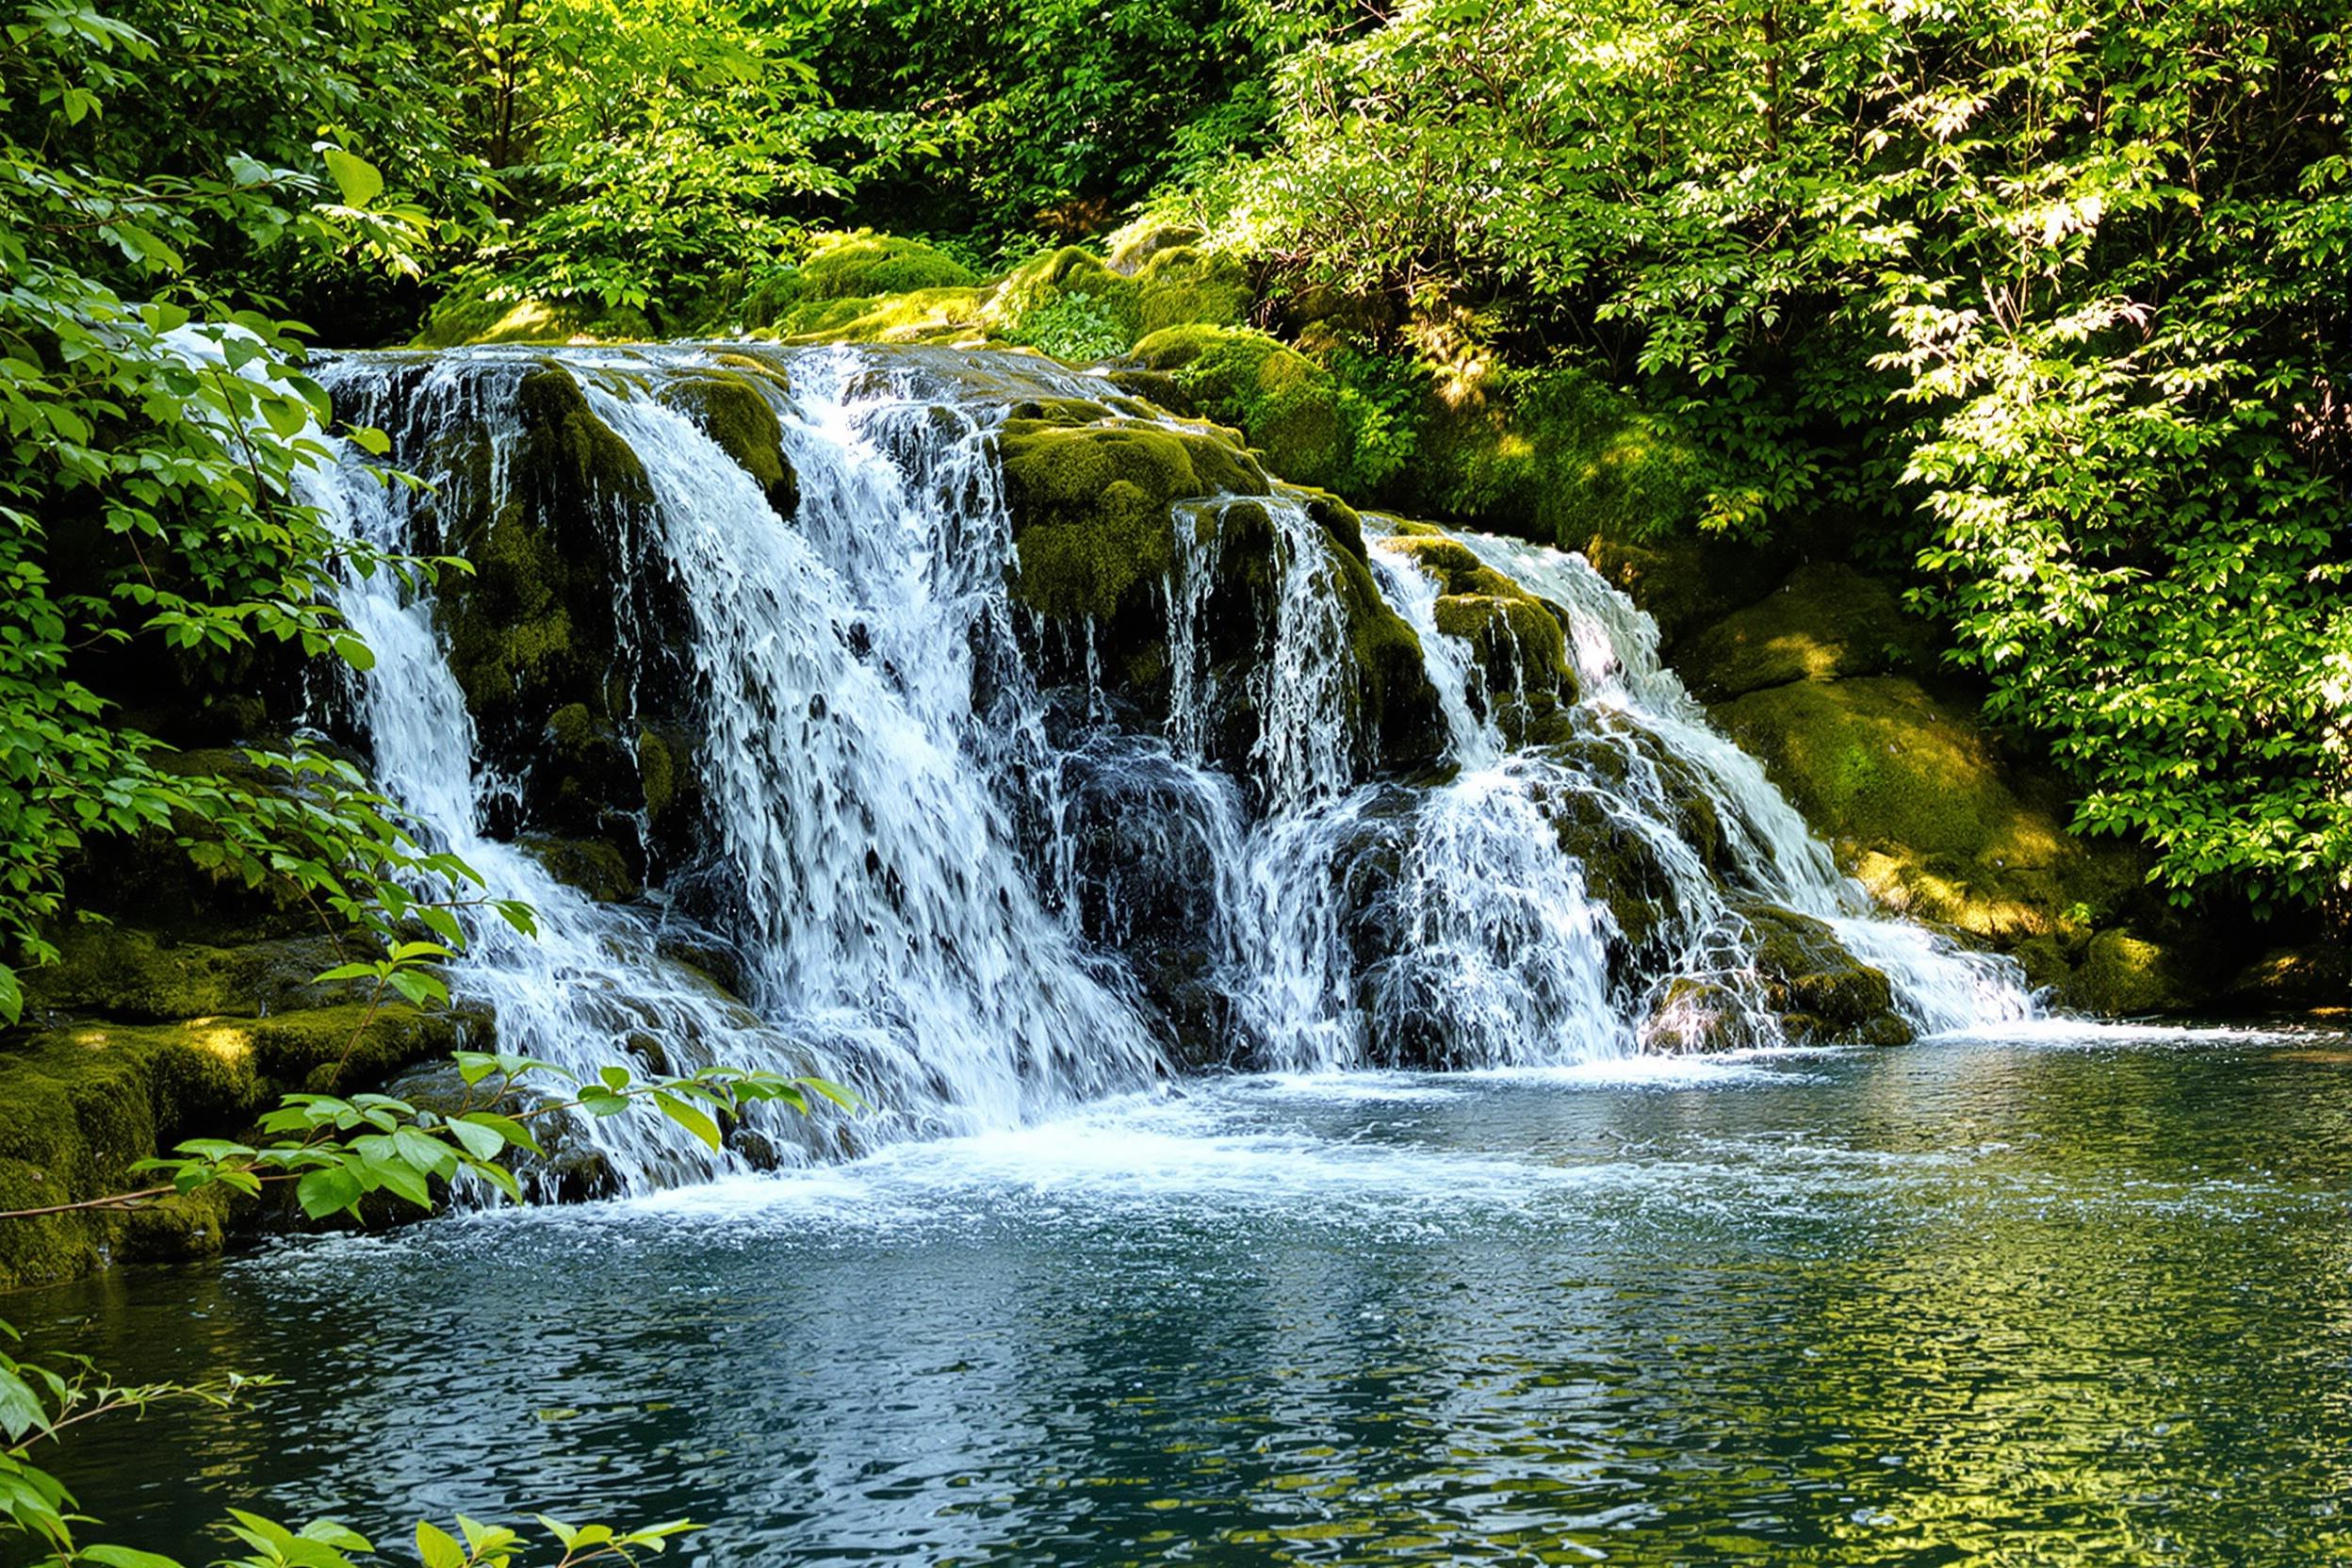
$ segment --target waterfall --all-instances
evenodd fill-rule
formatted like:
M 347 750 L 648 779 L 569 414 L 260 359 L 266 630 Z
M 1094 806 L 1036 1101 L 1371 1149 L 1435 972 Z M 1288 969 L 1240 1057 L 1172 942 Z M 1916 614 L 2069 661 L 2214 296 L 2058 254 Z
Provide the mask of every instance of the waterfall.
M 1462 534 L 1485 563 L 1564 610 L 1582 691 L 1568 746 L 1514 749 L 1476 691 L 1476 655 L 1438 627 L 1437 591 L 1372 518 L 1365 550 L 1378 597 L 1415 633 L 1445 727 L 1444 757 L 1422 777 L 1370 770 L 1331 540 L 1299 493 L 1177 503 L 1165 594 L 1166 719 L 1139 724 L 1105 686 L 1091 626 L 1083 630 L 1075 685 L 1040 677 L 1037 651 L 1059 635 L 1007 592 L 1017 552 L 994 433 L 1022 398 L 1117 396 L 1105 384 L 1014 355 L 762 351 L 758 379 L 798 486 L 796 505 L 750 473 L 672 388 L 736 351 L 674 349 L 335 355 L 319 368 L 343 418 L 384 428 L 428 493 L 381 484 L 355 452 L 306 480 L 307 500 L 380 549 L 430 555 L 450 548 L 455 518 L 500 519 L 529 498 L 517 472 L 525 384 L 558 364 L 635 468 L 578 499 L 610 580 L 613 664 L 594 678 L 618 711 L 664 701 L 693 715 L 694 830 L 681 851 L 644 808 L 618 826 L 649 868 L 642 894 L 602 903 L 551 872 L 538 813 L 572 783 L 556 765 L 510 755 L 557 720 L 469 710 L 449 603 L 385 572 L 344 582 L 341 608 L 378 656 L 333 707 L 372 755 L 377 782 L 429 836 L 539 913 L 535 940 L 478 919 L 451 987 L 494 1007 L 500 1047 L 585 1073 L 618 1058 L 662 1071 L 723 1062 L 838 1078 L 875 1107 L 853 1123 L 762 1119 L 714 1155 L 658 1119 L 625 1117 L 566 1130 L 605 1189 L 639 1190 L 903 1138 L 1010 1125 L 1152 1081 L 1183 1061 L 1326 1070 L 1393 1059 L 1467 1068 L 1566 1062 L 1637 1051 L 1690 1010 L 1695 983 L 1756 1042 L 1774 1040 L 1739 900 L 1753 896 L 1821 920 L 1891 981 L 1902 1013 L 1927 1031 L 2022 1012 L 2014 972 L 1874 912 L 1755 763 L 1717 733 L 1656 656 L 1656 629 L 1574 555 Z M 1250 660 L 1217 662 L 1214 585 L 1240 533 L 1270 540 L 1266 604 Z M 1567 820 L 1622 841 L 1654 890 L 1637 933 L 1560 845 Z M 1724 841 L 1715 865 L 1688 840 L 1693 779 Z M 1220 747 L 1219 714 L 1240 710 L 1255 727 L 1243 757 Z

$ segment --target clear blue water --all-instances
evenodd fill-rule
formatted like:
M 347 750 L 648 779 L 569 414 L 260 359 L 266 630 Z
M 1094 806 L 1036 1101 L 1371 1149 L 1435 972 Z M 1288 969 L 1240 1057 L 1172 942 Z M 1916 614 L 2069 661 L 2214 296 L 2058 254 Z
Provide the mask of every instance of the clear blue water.
M 2352 1554 L 2352 1039 L 2330 1034 L 2073 1033 L 2048 1026 L 2004 1039 L 1490 1076 L 1228 1080 L 1014 1135 L 901 1149 L 854 1166 L 582 1209 L 461 1217 L 379 1236 L 286 1243 L 218 1266 L 128 1273 L 9 1301 L 38 1345 L 84 1351 L 136 1378 L 235 1369 L 282 1378 L 236 1413 L 169 1411 L 86 1433 L 57 1462 L 114 1539 L 203 1556 L 222 1506 L 334 1516 L 393 1539 L 415 1515 L 697 1517 L 714 1526 L 668 1560 L 701 1564 L 1494 1561 L 1642 1564 L 2317 1564 Z

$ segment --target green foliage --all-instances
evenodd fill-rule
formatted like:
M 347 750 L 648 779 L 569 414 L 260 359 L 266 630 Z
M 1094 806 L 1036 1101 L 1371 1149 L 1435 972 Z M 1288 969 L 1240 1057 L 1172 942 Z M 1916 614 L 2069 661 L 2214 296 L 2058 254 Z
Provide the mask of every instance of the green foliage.
M 361 1218 L 364 1201 L 379 1192 L 430 1211 L 434 1186 L 468 1174 L 513 1200 L 518 1184 L 500 1160 L 514 1151 L 541 1152 L 528 1122 L 578 1110 L 607 1118 L 646 1103 L 713 1149 L 721 1147 L 721 1120 L 754 1103 L 780 1102 L 805 1114 L 818 1098 L 855 1110 L 856 1097 L 825 1080 L 721 1067 L 645 1082 L 615 1066 L 586 1081 L 546 1063 L 506 1054 L 459 1052 L 452 1057 L 467 1093 L 455 1107 L 425 1110 L 385 1094 L 290 1094 L 260 1121 L 258 1142 L 188 1139 L 171 1157 L 140 1161 L 133 1168 L 167 1176 L 163 1184 L 37 1210 L 0 1212 L 1 1221 L 79 1209 L 129 1208 L 217 1186 L 251 1197 L 271 1183 L 291 1183 L 300 1207 L 315 1220 L 340 1214 Z M 249 1383 L 234 1377 L 210 1384 L 115 1385 L 80 1360 L 57 1366 L 24 1363 L 0 1352 L 0 1531 L 31 1537 L 51 1562 L 118 1568 L 182 1568 L 175 1560 L 126 1546 L 76 1540 L 76 1528 L 87 1524 L 62 1482 L 32 1461 L 32 1449 L 83 1421 L 173 1399 L 229 1407 Z M 317 1519 L 297 1529 L 233 1509 L 227 1530 L 250 1554 L 220 1560 L 231 1568 L 359 1568 L 351 1554 L 372 1555 L 374 1544 L 339 1524 Z M 447 993 L 432 968 L 452 955 L 437 942 L 395 945 L 384 959 L 342 965 L 317 976 L 320 983 L 359 983 L 372 988 L 353 1043 L 391 991 L 420 1006 L 446 1003 Z M 561 1550 L 553 1568 L 662 1553 L 671 1540 L 703 1527 L 684 1519 L 621 1530 L 602 1524 L 574 1525 L 542 1512 L 536 1522 Z M 520 1532 L 457 1515 L 458 1538 L 428 1521 L 417 1522 L 414 1542 L 423 1568 L 513 1568 L 528 1548 Z M 552 1081 L 564 1093 L 551 1099 L 539 1086 Z
M 229 144 L 193 137 L 173 154 L 185 174 L 115 163 L 112 142 L 90 142 L 92 163 L 60 162 L 57 143 L 81 143 L 113 90 L 202 86 L 214 62 L 202 52 L 168 57 L 147 33 L 83 5 L 39 8 L 9 26 L 0 66 L 0 421 L 8 437 L 0 468 L 0 939 L 37 963 L 53 951 L 43 927 L 60 911 L 66 864 L 93 836 L 172 834 L 208 867 L 253 883 L 271 878 L 346 922 L 388 931 L 412 913 L 401 877 L 446 890 L 421 903 L 452 903 L 468 874 L 452 859 L 422 853 L 349 767 L 300 751 L 253 757 L 240 777 L 171 772 L 165 748 L 138 725 L 123 723 L 95 679 L 108 669 L 139 668 L 150 687 L 204 688 L 249 671 L 270 647 L 367 668 L 372 656 L 332 609 L 329 587 L 338 571 L 429 573 L 441 564 L 390 559 L 359 546 L 295 497 L 299 474 L 325 455 L 326 395 L 303 373 L 294 328 L 243 308 L 196 273 L 189 257 L 241 245 L 287 259 L 367 254 L 394 269 L 416 269 L 429 225 L 420 210 L 390 193 L 374 165 L 323 141 L 302 168 L 269 164 Z M 14 1019 L 21 1001 L 14 973 L 0 961 L 0 1018 Z M 285 34 L 280 8 L 257 4 L 245 21 Z M 361 430 L 351 439 L 380 452 L 385 438 Z
M 1064 239 L 1103 231 L 1168 175 L 1205 168 L 1261 140 L 1272 102 L 1267 84 L 1276 62 L 1299 41 L 1347 24 L 1353 11 L 1332 0 L 1127 0 L 1109 7 L 1082 0 L 1037 0 L 1013 8 L 970 0 L 850 0 L 835 9 L 813 60 L 836 105 L 825 122 L 857 189 L 852 208 L 862 220 L 897 228 L 970 230 L 997 241 L 1006 260 L 1019 258 L 1042 236 Z
M 454 54 L 479 153 L 514 198 L 479 251 L 478 268 L 496 280 L 492 299 L 540 298 L 677 316 L 692 310 L 710 279 L 790 252 L 810 202 L 846 193 L 844 177 L 810 152 L 820 94 L 802 53 L 806 24 L 776 7 L 755 15 L 728 0 L 501 0 L 490 6 L 442 5 L 442 41 Z
M 1192 323 L 1153 333 L 1135 345 L 1135 359 L 1148 368 L 1169 373 L 1203 416 L 1240 429 L 1276 474 L 1294 482 L 1362 496 L 1373 493 L 1408 463 L 1417 448 L 1416 387 L 1411 366 L 1394 358 L 1344 351 L 1333 357 L 1340 375 L 1261 332 Z
M 1113 302 L 1075 288 L 1023 315 L 1004 335 L 1008 341 L 1035 347 L 1055 358 L 1081 363 L 1104 359 L 1123 352 L 1132 343 L 1133 323 L 1122 317 Z

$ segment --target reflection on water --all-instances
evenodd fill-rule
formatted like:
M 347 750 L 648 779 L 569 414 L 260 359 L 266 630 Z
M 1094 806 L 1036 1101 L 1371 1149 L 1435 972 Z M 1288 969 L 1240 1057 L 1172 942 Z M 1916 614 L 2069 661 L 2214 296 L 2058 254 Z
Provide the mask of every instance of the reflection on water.
M 2352 1068 L 2340 1037 L 2074 1036 L 2048 1027 L 2002 1040 L 1511 1074 L 1235 1080 L 1017 1135 L 897 1150 L 861 1165 L 603 1208 L 449 1220 L 384 1237 L 286 1246 L 219 1268 L 122 1276 L 8 1303 L 35 1338 L 141 1377 L 233 1367 L 288 1379 L 241 1415 L 160 1413 L 78 1440 L 59 1466 L 122 1540 L 202 1554 L 204 1526 L 231 1501 L 336 1515 L 388 1535 L 414 1513 L 693 1515 L 720 1525 L 682 1553 L 699 1564 L 1502 1561 L 1641 1564 L 2311 1564 L 2352 1555 Z

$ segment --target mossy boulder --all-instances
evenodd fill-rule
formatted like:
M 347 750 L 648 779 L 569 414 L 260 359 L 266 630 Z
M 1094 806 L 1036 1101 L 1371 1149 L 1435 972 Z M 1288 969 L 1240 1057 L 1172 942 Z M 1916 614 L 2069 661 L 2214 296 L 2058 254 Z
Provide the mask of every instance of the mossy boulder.
M 991 330 L 1010 342 L 1033 344 L 1067 358 L 1095 358 L 1119 353 L 1134 343 L 1141 332 L 1141 296 L 1137 283 L 1112 270 L 1098 255 L 1079 246 L 1068 246 L 1034 257 L 1015 270 L 997 286 L 983 318 Z M 1063 339 L 1084 340 L 1084 352 L 1069 352 Z
M 1199 226 L 1148 215 L 1105 237 L 1103 243 L 1104 262 L 1109 269 L 1121 276 L 1134 276 L 1154 259 L 1169 252 L 1197 247 L 1206 237 Z
M 760 324 L 771 335 L 790 343 L 978 343 L 985 335 L 984 320 L 990 291 L 981 287 L 943 286 L 876 297 L 861 296 L 799 302 Z
M 1443 715 L 1424 670 L 1418 637 L 1384 604 L 1364 557 L 1361 519 L 1335 498 L 1312 496 L 1276 502 L 1255 460 L 1215 429 L 1130 418 L 1084 400 L 1030 399 L 1017 404 L 1000 432 L 999 446 L 1018 558 L 1012 586 L 1016 600 L 1075 635 L 1038 651 L 1049 685 L 1096 672 L 1149 724 L 1166 717 L 1172 686 L 1168 641 L 1169 593 L 1184 572 L 1212 569 L 1216 579 L 1185 589 L 1200 604 L 1207 683 L 1220 694 L 1207 751 L 1215 760 L 1241 767 L 1259 730 L 1245 672 L 1266 656 L 1288 546 L 1269 506 L 1295 508 L 1313 528 L 1303 547 L 1317 553 L 1347 629 L 1352 728 L 1364 744 L 1364 766 L 1413 768 L 1436 758 L 1444 744 Z
M 917 240 L 862 231 L 821 237 L 800 266 L 776 270 L 757 280 L 746 293 L 743 308 L 747 326 L 761 326 L 778 320 L 793 306 L 811 302 L 860 300 L 941 288 L 970 288 L 979 281 L 971 269 L 940 250 Z
M 2122 1017 L 2179 1012 L 2193 1006 L 2210 988 L 2186 955 L 2117 927 L 2095 934 L 2072 972 L 2057 987 L 2055 1000 L 2063 1006 L 2105 1017 Z
M 1136 344 L 1130 360 L 1137 368 L 1169 375 L 1202 416 L 1241 429 L 1273 473 L 1298 484 L 1329 488 L 1342 480 L 1349 454 L 1337 382 L 1328 371 L 1264 333 L 1196 323 L 1156 331 Z
M 2242 966 L 2230 980 L 2222 1001 L 2231 1011 L 2249 1013 L 2304 1012 L 2341 1018 L 2352 1012 L 2352 947 L 2340 943 L 2267 949 Z
M 107 924 L 74 926 L 58 933 L 57 961 L 24 972 L 26 1014 L 36 1021 L 50 1015 L 98 1015 L 131 1023 L 176 1021 L 201 1016 L 272 1013 L 323 1005 L 330 996 L 312 977 L 344 961 L 340 948 L 324 935 L 218 945 L 195 940 L 181 941 L 153 930 Z
M 1996 748 L 1967 713 L 1940 701 L 1905 677 L 1871 677 L 1828 681 L 1805 680 L 1748 693 L 1710 710 L 1732 739 L 1762 760 L 1771 776 L 1876 897 L 1898 910 L 2003 944 L 2068 932 L 2087 938 L 2087 926 L 2136 891 L 2136 876 L 2115 857 L 2092 855 L 2047 808 L 2019 796 Z
M 1894 590 L 1884 581 L 1833 562 L 1801 565 L 1774 593 L 1707 626 L 1679 650 L 1674 664 L 1694 694 L 1705 701 L 1720 701 L 1795 680 L 1821 680 L 1909 672 L 1928 666 L 1933 657 L 1932 637 L 1923 623 L 1904 614 Z
M 1690 766 L 1654 735 L 1609 710 L 1578 710 L 1571 738 L 1544 746 L 1531 755 L 1542 767 L 1532 777 L 1530 794 L 1554 832 L 1560 852 L 1578 864 L 1588 893 L 1609 907 L 1618 935 L 1611 952 L 1613 977 L 1622 984 L 1671 963 L 1696 913 L 1684 905 L 1687 895 L 1721 871 L 1724 831 L 1708 789 Z M 1639 830 L 1626 818 L 1625 802 L 1641 800 L 1644 816 L 1672 829 L 1672 841 Z
M 798 480 L 783 451 L 781 423 L 760 382 L 775 380 L 757 372 L 731 370 L 676 378 L 662 384 L 661 400 L 687 413 L 705 433 L 760 485 L 779 515 L 790 517 L 798 506 Z
M 1139 332 L 1145 335 L 1195 323 L 1237 327 L 1247 316 L 1253 295 L 1245 268 L 1234 257 L 1181 245 L 1153 252 L 1135 274 L 1138 296 Z
M 13 1034 L 0 1050 L 0 1208 L 37 1208 L 133 1189 L 139 1184 L 130 1166 L 191 1135 L 233 1134 L 287 1091 L 349 1089 L 384 1080 L 404 1065 L 460 1047 L 480 1020 L 455 1013 L 424 1014 L 396 1004 L 371 1017 L 362 1004 L 349 1004 L 256 1018 L 206 1017 L 164 1023 L 78 1022 Z M 230 1215 L 220 1195 L 170 1199 L 134 1214 L 87 1212 L 10 1222 L 0 1229 L 0 1288 L 74 1277 L 118 1260 L 199 1255 L 220 1250 Z
M 1015 519 L 1019 567 L 1013 587 L 1017 599 L 1052 617 L 1111 620 L 1140 586 L 1164 582 L 1175 564 L 1170 505 L 1181 498 L 1266 493 L 1266 478 L 1248 458 L 1208 433 L 1117 421 L 1071 425 L 1045 419 L 1012 419 L 998 438 L 1007 496 Z
M 1894 1010 L 1891 983 L 1884 972 L 1856 959 L 1824 922 L 1775 906 L 1754 901 L 1740 906 L 1754 941 L 1754 968 L 1790 1043 L 1907 1044 L 1915 1036 L 1911 1026 Z
M 1469 644 L 1484 692 L 1475 694 L 1513 743 L 1538 742 L 1564 735 L 1564 710 L 1577 701 L 1580 691 L 1567 653 L 1568 616 L 1562 608 L 1527 593 L 1515 580 L 1482 563 L 1467 546 L 1443 534 L 1405 533 L 1392 537 L 1382 547 L 1411 563 L 1436 581 L 1440 592 L 1433 610 L 1438 631 Z
M 551 364 L 522 378 L 515 394 L 515 414 L 522 427 L 504 490 L 493 491 L 487 432 L 462 429 L 442 438 L 452 446 L 432 454 L 443 476 L 441 520 L 448 547 L 472 563 L 473 575 L 435 600 L 449 644 L 450 664 L 493 747 L 533 737 L 549 713 L 570 702 L 600 701 L 602 682 L 617 659 L 612 584 L 617 578 L 615 514 L 650 512 L 652 489 L 637 454 L 596 415 L 569 371 Z

